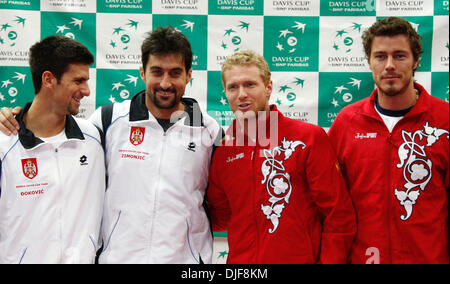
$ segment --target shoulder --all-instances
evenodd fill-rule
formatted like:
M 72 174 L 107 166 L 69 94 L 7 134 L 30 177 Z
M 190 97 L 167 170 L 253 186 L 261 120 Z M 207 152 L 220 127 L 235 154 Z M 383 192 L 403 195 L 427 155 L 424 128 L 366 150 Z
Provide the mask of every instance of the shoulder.
M 338 116 L 344 116 L 349 117 L 353 116 L 358 113 L 362 112 L 363 109 L 369 106 L 372 107 L 372 105 L 369 97 L 368 97 L 344 107 L 339 113 Z
M 121 117 L 125 117 L 129 115 L 130 107 L 131 100 L 127 100 L 125 101 L 101 106 L 95 110 L 95 112 L 90 116 L 89 121 L 103 131 L 103 110 L 107 108 L 110 108 L 112 112 L 111 113 L 111 122 L 112 122 Z
M 431 105 L 431 109 L 436 110 L 438 110 L 442 116 L 446 116 L 448 120 L 449 108 L 449 103 L 439 98 L 429 95 L 429 101 Z
M 0 160 L 2 160 L 7 153 L 15 146 L 16 146 L 19 142 L 20 144 L 18 135 L 13 135 L 7 136 L 2 133 L 0 133 Z
M 372 102 L 369 97 L 344 107 L 337 115 L 332 123 L 329 133 L 331 132 L 335 132 L 336 129 L 343 129 L 350 125 L 354 122 L 359 119 L 362 114 L 370 114 L 374 109 Z
M 314 124 L 293 119 L 292 118 L 282 117 L 280 122 L 279 123 L 279 124 L 283 130 L 283 132 L 287 130 L 287 131 L 300 136 L 321 136 L 326 135 L 326 134 L 322 127 L 318 126 Z
M 280 124 L 280 132 L 277 137 L 283 141 L 288 141 L 289 143 L 302 142 L 309 150 L 317 148 L 327 147 L 330 145 L 328 136 L 323 128 L 319 126 L 309 123 L 288 118 L 284 118 Z
M 449 103 L 439 98 L 428 95 L 428 100 L 429 102 L 427 108 L 427 116 L 431 118 L 431 122 L 432 120 L 438 127 L 443 128 L 447 130 L 449 129 Z
M 207 113 L 203 113 L 203 120 L 204 126 L 216 135 L 222 130 L 221 126 L 219 125 L 217 121 L 208 114 Z
M 95 126 L 91 121 L 75 117 L 74 116 L 75 121 L 82 132 L 86 140 L 93 140 L 101 144 L 101 136 L 100 129 Z

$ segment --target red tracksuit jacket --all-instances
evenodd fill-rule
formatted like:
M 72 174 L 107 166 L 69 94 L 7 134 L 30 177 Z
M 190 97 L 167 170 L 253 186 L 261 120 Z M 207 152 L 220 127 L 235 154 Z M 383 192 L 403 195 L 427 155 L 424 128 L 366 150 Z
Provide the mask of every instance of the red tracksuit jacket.
M 398 123 L 390 134 L 374 107 L 377 90 L 368 98 L 344 108 L 336 118 L 329 132 L 330 138 L 336 150 L 343 174 L 349 188 L 357 214 L 358 230 L 352 249 L 351 258 L 352 263 L 401 263 L 449 263 L 448 236 L 449 145 L 449 104 L 437 98 L 430 96 L 422 86 L 415 84 L 415 88 L 419 90 L 420 96 L 415 106 Z
M 228 238 L 229 248 L 228 263 L 345 263 L 356 231 L 356 220 L 353 206 L 338 166 L 336 157 L 326 134 L 320 127 L 284 117 L 275 106 L 271 106 L 271 116 L 278 118 L 278 123 L 271 123 L 269 118 L 265 121 L 267 129 L 278 126 L 278 136 L 274 137 L 274 144 L 262 146 L 260 142 L 253 146 L 249 143 L 244 143 L 248 138 L 240 133 L 235 120 L 229 129 L 225 141 L 215 152 L 210 170 L 208 197 L 214 231 L 228 230 Z

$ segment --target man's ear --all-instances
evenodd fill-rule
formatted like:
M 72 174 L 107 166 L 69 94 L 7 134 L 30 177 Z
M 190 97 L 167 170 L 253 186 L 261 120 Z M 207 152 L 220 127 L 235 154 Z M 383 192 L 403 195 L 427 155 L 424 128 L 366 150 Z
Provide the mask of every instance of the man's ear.
M 266 87 L 266 96 L 267 100 L 269 100 L 272 92 L 273 90 L 273 82 L 272 80 L 270 81 L 269 82 Z
M 48 88 L 53 88 L 54 85 L 57 84 L 57 80 L 55 76 L 49 71 L 44 71 L 42 75 L 42 86 Z
M 187 80 L 186 84 L 187 84 L 191 81 L 192 77 L 192 75 L 193 69 L 191 68 L 187 73 Z
M 140 72 L 140 76 L 143 82 L 144 81 L 145 83 L 145 74 L 144 69 L 141 65 L 139 69 Z
M 419 59 L 414 63 L 413 68 L 413 70 L 415 73 L 420 65 L 420 59 Z

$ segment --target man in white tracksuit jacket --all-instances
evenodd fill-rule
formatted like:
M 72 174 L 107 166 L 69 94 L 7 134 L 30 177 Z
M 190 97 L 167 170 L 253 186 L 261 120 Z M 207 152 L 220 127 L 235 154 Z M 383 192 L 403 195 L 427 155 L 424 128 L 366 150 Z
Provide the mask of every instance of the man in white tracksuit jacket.
M 36 94 L 32 103 L 28 103 L 16 117 L 21 129 L 17 134 L 10 136 L 0 135 L 0 263 L 94 263 L 97 251 L 100 246 L 100 228 L 105 190 L 105 180 L 104 153 L 102 149 L 100 131 L 89 122 L 72 117 L 78 113 L 81 99 L 91 93 L 88 86 L 89 72 L 89 65 L 93 63 L 95 57 L 80 43 L 64 36 L 50 36 L 32 46 L 30 50 L 30 67 Z
M 146 85 L 146 90 L 138 94 L 130 101 L 114 104 L 110 118 L 110 124 L 104 127 L 106 159 L 108 179 L 104 213 L 102 224 L 103 251 L 99 259 L 99 263 L 212 263 L 212 235 L 209 222 L 203 206 L 205 191 L 207 186 L 210 161 L 214 142 L 221 133 L 221 129 L 217 122 L 206 114 L 202 114 L 195 100 L 183 98 L 185 88 L 191 79 L 192 52 L 187 37 L 171 28 L 159 28 L 151 33 L 142 46 L 142 59 L 141 76 Z M 100 107 L 92 116 L 91 121 L 102 129 L 105 116 Z

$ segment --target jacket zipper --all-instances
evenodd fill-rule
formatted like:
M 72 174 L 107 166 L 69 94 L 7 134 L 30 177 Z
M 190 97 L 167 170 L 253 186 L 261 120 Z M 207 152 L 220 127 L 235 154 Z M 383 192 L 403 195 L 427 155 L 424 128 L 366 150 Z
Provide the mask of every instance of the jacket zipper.
M 387 253 L 389 257 L 389 259 L 388 263 L 392 263 L 392 240 L 391 242 L 392 231 L 391 233 L 392 226 L 391 222 L 392 210 L 391 198 L 392 174 L 390 169 L 388 172 L 388 179 L 387 200 L 387 206 L 388 206 L 387 210 L 388 214 L 386 215 L 387 219 L 388 228 L 387 233 L 388 231 L 388 249 Z M 388 165 L 389 169 L 392 163 L 392 148 L 391 143 L 392 133 L 389 133 L 387 140 L 388 142 Z
M 158 168 L 158 181 L 155 188 L 154 189 L 153 208 L 152 212 L 150 229 L 149 236 L 150 234 L 148 247 L 149 253 L 149 259 L 148 263 L 152 263 L 150 261 L 152 257 L 152 244 L 154 232 L 155 224 L 154 226 L 155 216 L 157 211 L 156 208 L 160 183 L 161 179 L 161 174 L 162 160 L 163 162 L 167 141 L 167 134 L 173 126 L 166 130 L 168 131 L 163 131 L 165 130 L 161 128 L 163 132 L 163 136 L 161 153 Z
M 392 238 L 392 218 L 396 218 L 393 211 L 392 198 L 394 181 L 392 177 L 392 171 L 390 170 L 388 172 L 388 180 L 389 184 L 387 197 L 389 198 L 387 203 L 388 207 L 388 213 L 387 217 L 388 225 L 388 257 L 389 255 L 388 263 L 393 263 Z M 405 118 L 402 119 L 396 123 L 391 132 L 389 132 L 388 139 L 388 161 L 389 169 L 391 169 L 391 165 L 393 164 L 393 149 L 396 152 L 394 143 L 392 141 L 393 134 Z
M 61 177 L 59 163 L 59 150 L 57 146 L 54 150 L 55 155 L 56 171 L 56 178 L 55 189 L 60 190 L 54 194 L 58 195 L 60 197 L 59 204 L 62 204 L 63 198 L 63 191 L 61 187 L 59 186 L 61 183 Z M 60 257 L 60 264 L 63 260 L 63 243 L 62 222 L 62 207 L 61 205 L 57 205 L 58 209 L 58 213 L 59 213 L 57 225 L 59 230 L 59 236 L 60 254 L 59 259 Z
M 256 240 L 256 244 L 255 263 L 259 262 L 260 255 L 259 254 L 260 242 L 258 228 L 258 216 L 259 208 L 257 204 L 257 198 L 258 194 L 257 190 L 259 187 L 257 182 L 256 181 L 256 176 L 255 171 L 257 171 L 256 166 L 255 151 L 256 153 L 256 146 L 252 148 L 251 149 L 251 155 L 252 173 L 253 191 L 252 189 L 254 203 L 253 204 L 254 207 L 257 207 L 252 210 L 254 213 L 255 224 Z

